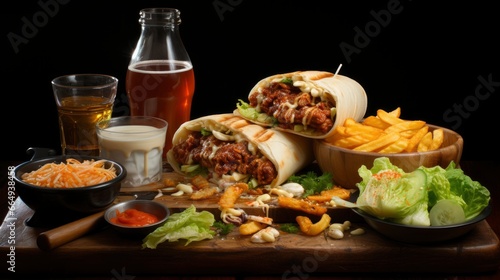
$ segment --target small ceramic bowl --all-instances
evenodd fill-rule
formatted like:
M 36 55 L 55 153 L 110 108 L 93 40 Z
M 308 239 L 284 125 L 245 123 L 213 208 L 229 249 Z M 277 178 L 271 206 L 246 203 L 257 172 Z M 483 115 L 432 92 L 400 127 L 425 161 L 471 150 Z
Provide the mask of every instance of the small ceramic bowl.
M 365 152 L 355 151 L 333 145 L 325 140 L 314 140 L 313 147 L 314 153 L 318 164 L 322 171 L 331 173 L 336 184 L 346 188 L 356 188 L 356 184 L 360 182 L 361 178 L 358 173 L 358 169 L 364 164 L 369 170 L 372 168 L 374 160 L 379 157 L 388 157 L 392 164 L 398 166 L 406 172 L 410 172 L 421 166 L 427 167 L 440 166 L 445 168 L 453 161 L 458 166 L 462 155 L 463 147 L 463 138 L 458 133 L 446 128 L 428 124 L 430 132 L 438 128 L 442 128 L 444 132 L 444 139 L 441 148 L 432 151 L 403 153 L 387 153 Z
M 106 210 L 104 217 L 107 223 L 115 230 L 121 234 L 131 237 L 142 238 L 152 232 L 157 228 L 164 224 L 170 214 L 169 208 L 165 205 L 159 202 L 150 200 L 129 200 L 115 205 Z M 111 220 L 116 217 L 117 213 L 124 212 L 129 209 L 135 209 L 155 216 L 159 219 L 157 222 L 143 226 L 132 226 L 117 224 Z

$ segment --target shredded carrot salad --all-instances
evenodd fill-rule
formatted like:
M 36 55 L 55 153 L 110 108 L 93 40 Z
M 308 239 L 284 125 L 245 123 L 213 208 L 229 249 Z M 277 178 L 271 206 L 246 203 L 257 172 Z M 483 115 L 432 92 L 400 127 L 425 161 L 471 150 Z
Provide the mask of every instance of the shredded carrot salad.
M 113 165 L 108 168 L 104 168 L 105 160 L 100 160 L 96 161 L 92 160 L 85 160 L 82 162 L 72 158 L 68 158 L 66 162 L 56 163 L 47 163 L 38 169 L 28 173 L 23 174 L 21 177 L 24 182 L 34 185 L 53 188 L 74 188 L 94 185 L 108 181 L 116 177 L 116 171 Z

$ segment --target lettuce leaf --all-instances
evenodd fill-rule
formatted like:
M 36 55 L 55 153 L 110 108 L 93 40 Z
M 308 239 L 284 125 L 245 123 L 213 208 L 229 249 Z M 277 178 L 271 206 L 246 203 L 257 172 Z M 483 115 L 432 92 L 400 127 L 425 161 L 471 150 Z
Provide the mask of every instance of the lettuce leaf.
M 361 166 L 358 170 L 358 173 L 362 179 L 362 180 L 359 184 L 358 182 L 357 186 L 362 194 L 366 186 L 371 178 L 373 174 L 377 174 L 381 171 L 388 170 L 393 170 L 399 173 L 403 174 L 404 172 L 402 169 L 392 164 L 389 159 L 385 157 L 380 157 L 382 158 L 376 158 L 373 163 L 373 167 L 369 170 L 365 165 Z
M 214 215 L 207 211 L 197 212 L 195 206 L 191 205 L 190 207 L 179 213 L 171 214 L 165 223 L 154 231 L 146 236 L 143 240 L 142 248 L 156 249 L 157 245 L 168 240 L 170 242 L 174 242 L 182 239 L 186 239 L 185 246 L 194 241 L 198 241 L 206 239 L 212 239 L 216 233 L 211 228 L 215 221 Z
M 465 175 L 462 169 L 456 167 L 453 162 L 445 169 L 439 166 L 429 168 L 419 167 L 427 173 L 427 176 L 432 178 L 429 187 L 430 194 L 429 196 L 433 198 L 429 203 L 429 207 L 432 207 L 439 199 L 452 199 L 458 202 L 462 207 L 465 213 L 466 220 L 470 220 L 480 214 L 488 205 L 491 198 L 489 190 L 478 182 L 471 179 L 469 176 Z
M 490 201 L 490 191 L 478 182 L 474 181 L 452 162 L 446 169 L 439 166 L 429 168 L 421 166 L 415 171 L 407 173 L 392 164 L 388 158 L 381 157 L 374 160 L 373 168 L 369 169 L 365 166 L 360 167 L 358 172 L 362 180 L 357 186 L 360 192 L 356 203 L 356 207 L 376 217 L 407 225 L 430 225 L 429 211 L 439 200 L 448 199 L 455 201 L 464 209 L 466 220 L 470 220 L 480 214 L 488 205 Z
M 360 193 L 356 201 L 357 207 L 366 212 L 381 219 L 387 219 L 392 221 L 409 225 L 430 226 L 430 221 L 427 206 L 428 199 L 426 187 L 426 176 L 423 171 L 417 170 L 410 173 L 406 173 L 401 169 L 391 164 L 388 158 L 382 157 L 374 160 L 373 168 L 369 170 L 366 166 L 362 166 L 358 171 L 363 180 L 358 186 Z
M 247 103 L 240 99 L 239 98 L 239 102 L 236 105 L 239 113 L 245 118 L 274 126 L 278 124 L 277 120 L 273 117 L 266 114 L 258 111 L 257 109 L 252 107 Z

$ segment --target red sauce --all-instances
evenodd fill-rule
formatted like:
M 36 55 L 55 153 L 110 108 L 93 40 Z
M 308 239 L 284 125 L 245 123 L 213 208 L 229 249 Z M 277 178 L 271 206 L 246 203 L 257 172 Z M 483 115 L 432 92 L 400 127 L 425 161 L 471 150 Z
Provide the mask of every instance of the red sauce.
M 116 210 L 116 217 L 111 218 L 111 222 L 119 225 L 130 226 L 143 226 L 157 222 L 159 219 L 155 215 L 151 214 L 135 209 L 128 209 L 123 212 L 119 212 L 119 210 Z

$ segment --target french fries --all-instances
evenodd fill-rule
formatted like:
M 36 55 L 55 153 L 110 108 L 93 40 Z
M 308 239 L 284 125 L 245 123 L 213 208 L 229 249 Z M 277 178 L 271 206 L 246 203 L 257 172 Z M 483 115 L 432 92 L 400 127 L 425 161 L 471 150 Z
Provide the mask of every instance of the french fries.
M 410 137 L 409 142 L 405 150 L 407 152 L 411 152 L 416 150 L 416 148 L 424 136 L 427 134 L 428 130 L 428 126 L 423 126 L 425 127 L 420 128 L 417 132 Z
M 422 138 L 417 147 L 417 150 L 423 152 L 428 151 L 433 141 L 431 132 L 427 132 Z
M 217 187 L 207 187 L 193 192 L 190 196 L 190 199 L 193 200 L 200 200 L 207 199 L 213 196 L 219 192 L 217 191 L 219 191 Z
M 431 144 L 429 149 L 432 150 L 439 148 L 442 144 L 444 140 L 444 133 L 441 128 L 433 131 L 433 141 Z
M 443 130 L 439 128 L 432 131 L 429 130 L 429 126 L 424 121 L 418 120 L 405 120 L 400 118 L 401 111 L 400 106 L 393 111 L 387 112 L 381 109 L 377 110 L 377 115 L 367 117 L 361 122 L 357 122 L 351 118 L 345 120 L 343 125 L 337 126 L 332 136 L 326 139 L 326 141 L 336 146 L 357 151 L 388 153 L 423 152 L 437 149 L 441 147 L 444 141 L 444 135 Z
M 307 199 L 313 201 L 320 203 L 323 203 L 331 201 L 333 196 L 337 196 L 345 200 L 347 200 L 350 198 L 351 192 L 347 189 L 340 187 L 335 186 L 331 189 L 327 190 L 323 190 L 319 195 L 311 195 L 307 196 Z
M 262 229 L 266 228 L 269 225 L 254 221 L 248 221 L 243 224 L 239 226 L 239 233 L 242 235 L 248 235 L 253 234 L 257 232 Z
M 192 185 L 196 187 L 198 189 L 202 189 L 210 187 L 210 183 L 209 182 L 204 176 L 200 175 L 197 175 L 193 177 L 192 176 L 191 181 Z
M 233 208 L 236 202 L 242 193 L 247 191 L 249 186 L 245 183 L 236 183 L 226 188 L 224 192 L 220 198 L 218 203 L 221 209 L 226 209 Z
M 329 227 L 331 219 L 332 218 L 326 213 L 321 216 L 321 219 L 317 222 L 313 224 L 309 217 L 305 216 L 297 216 L 296 218 L 296 222 L 298 223 L 301 230 L 304 234 L 311 236 L 315 236 L 319 234 Z
M 314 215 L 320 216 L 326 213 L 328 209 L 324 206 L 317 204 L 317 202 L 304 200 L 305 199 L 300 199 L 291 197 L 279 196 L 278 199 L 278 205 L 282 207 L 296 210 L 305 212 L 306 213 Z
M 312 221 L 306 216 L 296 216 L 296 221 L 300 228 L 300 229 L 303 233 L 307 233 L 312 225 L 313 225 Z

